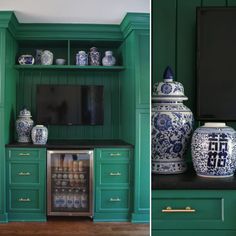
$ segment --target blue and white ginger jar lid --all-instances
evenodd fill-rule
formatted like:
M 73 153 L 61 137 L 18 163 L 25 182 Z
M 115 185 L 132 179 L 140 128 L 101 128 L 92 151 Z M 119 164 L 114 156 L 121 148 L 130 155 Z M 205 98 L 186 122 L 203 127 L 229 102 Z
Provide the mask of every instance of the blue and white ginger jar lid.
M 23 109 L 19 112 L 19 116 L 17 116 L 21 118 L 22 116 L 23 118 L 26 117 L 32 117 L 31 114 L 31 112 L 25 108 Z
M 179 101 L 188 100 L 188 99 L 184 94 L 184 88 L 182 84 L 173 80 L 174 78 L 172 69 L 168 66 L 165 70 L 163 76 L 164 82 L 155 83 L 153 87 L 153 95 L 152 99 L 154 102 L 157 101 Z

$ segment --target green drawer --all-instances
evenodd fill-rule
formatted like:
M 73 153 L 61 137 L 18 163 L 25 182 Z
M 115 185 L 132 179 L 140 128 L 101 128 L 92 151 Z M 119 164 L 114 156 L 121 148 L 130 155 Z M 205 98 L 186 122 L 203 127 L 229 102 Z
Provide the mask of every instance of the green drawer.
M 40 173 L 39 175 L 40 167 L 38 162 L 34 163 L 30 162 L 31 163 L 14 162 L 10 162 L 9 165 L 9 184 L 39 184 L 40 182 L 40 177 L 39 179 Z
M 40 153 L 39 149 L 26 149 L 20 148 L 22 149 L 9 149 L 8 152 L 8 158 L 11 160 L 39 160 L 40 158 Z
M 98 212 L 125 212 L 129 211 L 129 204 L 130 198 L 129 189 L 112 189 L 100 188 L 102 189 L 97 189 L 96 210 Z
M 9 189 L 9 211 L 19 211 L 23 212 L 28 211 L 35 211 L 40 210 L 40 198 L 44 196 L 40 196 L 40 192 L 39 189 L 29 189 L 23 188 L 25 189 Z M 43 200 L 43 199 L 41 200 L 42 202 Z
M 129 163 L 124 163 L 118 164 L 120 163 L 114 164 L 106 163 L 102 163 L 99 165 L 100 171 L 100 181 L 99 179 L 101 185 L 106 184 L 110 184 L 114 185 L 119 184 L 129 184 L 130 182 L 130 167 Z
M 123 149 L 119 148 L 121 149 L 100 149 L 99 152 L 99 159 L 102 160 L 107 160 L 111 161 L 120 160 L 129 160 L 130 158 L 130 149 Z

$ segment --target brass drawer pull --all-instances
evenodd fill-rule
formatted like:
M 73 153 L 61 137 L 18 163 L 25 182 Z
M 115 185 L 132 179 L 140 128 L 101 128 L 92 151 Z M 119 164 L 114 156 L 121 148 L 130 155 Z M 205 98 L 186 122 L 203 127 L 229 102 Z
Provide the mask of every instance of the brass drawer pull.
M 117 198 L 110 198 L 110 202 L 120 202 L 121 200 L 119 197 Z
M 192 207 L 185 207 L 185 209 L 173 209 L 170 207 L 166 207 L 166 209 L 162 209 L 162 212 L 165 213 L 180 213 L 178 212 L 182 213 L 180 212 L 187 213 L 191 213 L 196 212 L 196 210 L 191 208 Z
M 121 156 L 121 154 L 119 153 L 110 153 L 110 156 L 114 157 Z
M 19 156 L 30 156 L 30 153 L 19 153 Z
M 119 172 L 112 172 L 111 171 L 110 176 L 121 176 L 121 173 Z
M 29 172 L 19 172 L 18 175 L 21 176 L 30 176 L 32 174 Z
M 30 202 L 32 200 L 29 198 L 19 198 L 18 201 L 21 202 Z

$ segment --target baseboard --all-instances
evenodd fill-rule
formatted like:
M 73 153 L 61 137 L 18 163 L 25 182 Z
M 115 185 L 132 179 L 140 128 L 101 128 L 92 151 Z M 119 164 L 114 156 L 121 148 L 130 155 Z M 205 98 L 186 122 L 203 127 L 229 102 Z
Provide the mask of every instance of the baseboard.
M 1 214 L 0 215 L 0 223 L 7 223 L 8 221 L 8 214 L 7 213 L 3 213 Z
M 128 213 L 94 213 L 93 221 L 96 222 L 129 222 L 130 220 L 130 214 Z
M 10 212 L 12 213 L 8 213 L 8 220 L 9 222 L 13 221 L 20 222 L 46 222 L 47 220 L 46 214 L 40 213 L 16 213 Z
M 133 213 L 131 218 L 131 222 L 134 223 L 150 223 L 150 214 L 148 213 Z

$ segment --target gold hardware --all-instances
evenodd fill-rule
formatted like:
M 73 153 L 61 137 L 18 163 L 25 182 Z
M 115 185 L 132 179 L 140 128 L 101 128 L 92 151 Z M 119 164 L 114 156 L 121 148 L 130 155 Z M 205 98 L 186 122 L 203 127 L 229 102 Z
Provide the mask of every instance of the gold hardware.
M 29 172 L 19 172 L 18 175 L 21 176 L 30 176 L 32 174 Z
M 162 212 L 165 213 L 180 213 L 178 212 L 182 213 L 180 212 L 187 213 L 191 213 L 196 212 L 196 210 L 191 208 L 192 207 L 187 206 L 187 207 L 184 208 L 186 209 L 172 209 L 172 208 L 168 206 L 168 207 L 165 208 L 167 209 L 162 209 Z
M 19 198 L 18 201 L 21 202 L 30 202 L 32 200 L 29 198 Z
M 119 153 L 110 153 L 110 156 L 116 157 L 117 156 L 121 156 L 121 154 Z
M 112 172 L 111 171 L 110 176 L 121 176 L 121 173 L 119 172 Z
M 30 156 L 30 153 L 19 153 L 19 156 Z
M 110 198 L 110 202 L 120 202 L 122 200 L 119 198 Z

